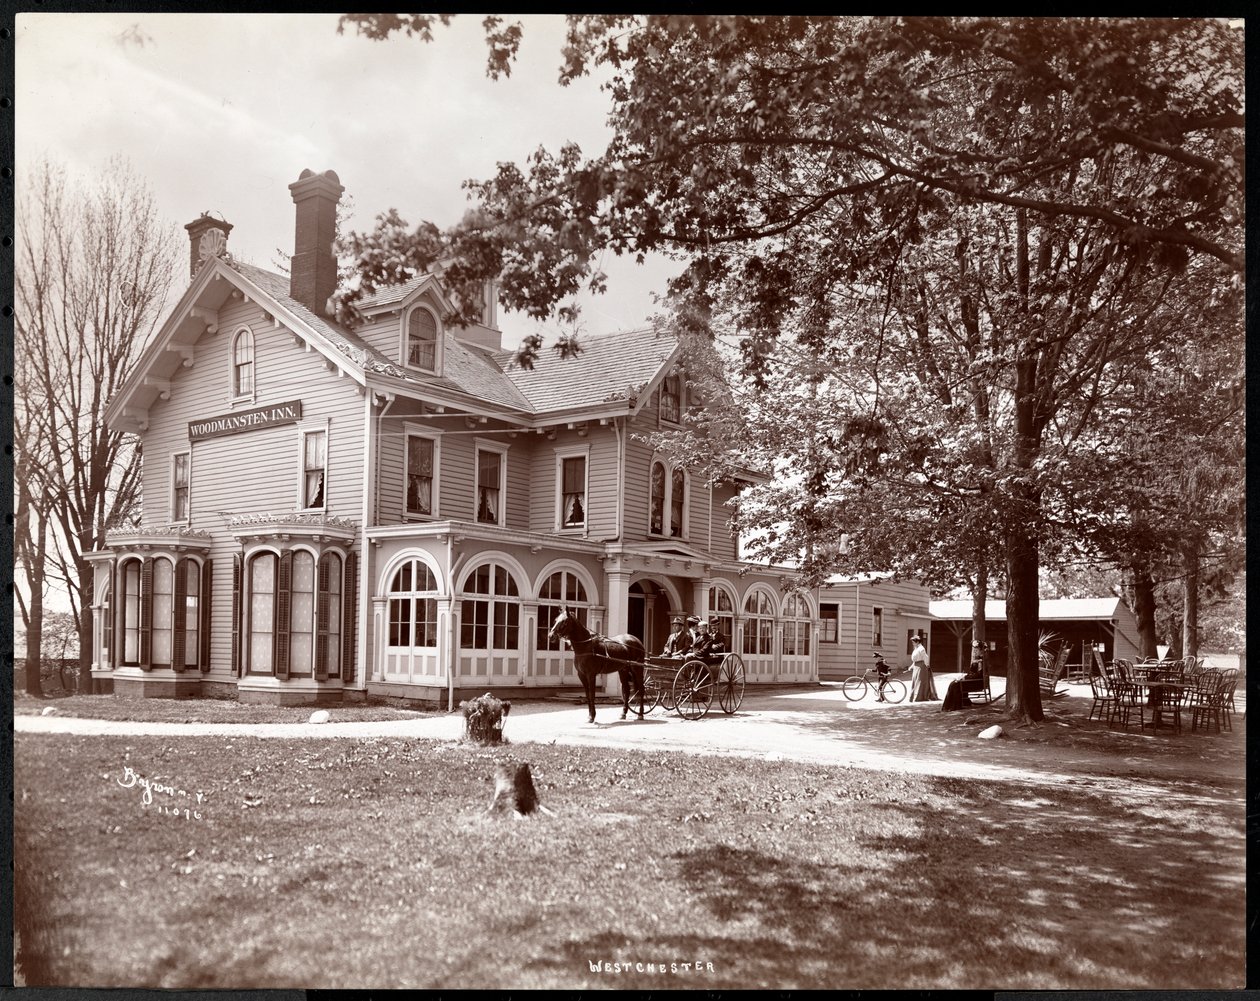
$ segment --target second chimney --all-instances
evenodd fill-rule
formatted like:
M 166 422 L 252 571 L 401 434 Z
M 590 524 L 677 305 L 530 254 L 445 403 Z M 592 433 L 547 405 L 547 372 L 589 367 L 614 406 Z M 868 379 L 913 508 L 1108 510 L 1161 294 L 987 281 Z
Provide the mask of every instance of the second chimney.
M 318 315 L 329 316 L 328 300 L 335 290 L 337 282 L 337 264 L 333 249 L 336 232 L 336 208 L 344 188 L 335 172 L 329 169 L 320 175 L 304 168 L 298 180 L 288 186 L 296 206 L 295 251 L 291 259 L 290 296 Z

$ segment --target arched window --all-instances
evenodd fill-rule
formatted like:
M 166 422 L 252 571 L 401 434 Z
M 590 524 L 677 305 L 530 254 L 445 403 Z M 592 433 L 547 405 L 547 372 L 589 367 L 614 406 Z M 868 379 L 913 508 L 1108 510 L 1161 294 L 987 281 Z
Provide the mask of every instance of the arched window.
M 389 619 L 387 645 L 394 647 L 421 647 L 436 648 L 438 642 L 437 619 L 437 584 L 431 569 L 423 561 L 413 559 L 403 564 L 394 574 L 389 591 Z
M 132 559 L 124 563 L 122 573 L 122 609 L 123 651 L 122 664 L 135 665 L 139 663 L 140 650 L 141 564 L 139 560 Z
M 299 676 L 311 676 L 314 648 L 315 604 L 315 558 L 306 550 L 295 550 L 292 555 L 292 566 L 290 582 L 289 621 L 289 668 L 291 674 Z
M 254 339 L 250 329 L 242 329 L 235 336 L 232 349 L 233 369 L 232 380 L 233 396 L 248 396 L 253 394 L 255 383 L 254 360 Z
M 733 650 L 734 620 L 734 606 L 730 594 L 723 588 L 714 586 L 710 588 L 709 597 L 709 622 L 712 631 L 721 638 L 725 650 L 729 651 Z
M 666 474 L 664 464 L 656 461 L 651 468 L 651 498 L 650 533 L 660 535 L 664 533 L 664 516 L 666 501 Z
M 754 590 L 747 597 L 744 605 L 745 623 L 743 649 L 744 654 L 770 655 L 773 650 L 774 604 L 768 593 L 760 590 Z
M 676 537 L 685 537 L 686 485 L 686 474 L 680 466 L 668 471 L 664 462 L 657 461 L 652 464 L 650 480 L 650 509 L 649 532 L 653 535 Z M 666 521 L 668 515 L 668 530 Z
M 264 552 L 254 556 L 250 559 L 248 577 L 249 593 L 246 635 L 247 634 L 248 672 L 252 674 L 272 674 L 274 661 L 273 651 L 274 641 L 277 558 L 274 553 Z
M 679 537 L 683 535 L 683 524 L 685 500 L 685 475 L 682 469 L 676 467 L 671 474 L 670 511 L 670 536 Z
M 181 664 L 185 666 L 195 666 L 199 664 L 200 654 L 199 644 L 201 576 L 203 568 L 191 559 L 183 559 L 177 567 L 176 601 L 182 596 L 182 622 L 179 615 L 175 616 L 176 633 L 182 626 L 183 648 Z
M 782 652 L 784 656 L 810 656 L 810 645 L 811 613 L 808 603 L 802 595 L 791 595 L 785 603 L 783 629 L 783 648 Z
M 461 613 L 461 647 L 465 649 L 515 651 L 519 646 L 519 628 L 520 610 L 519 591 L 515 580 L 504 566 L 492 563 L 480 566 L 465 579 L 463 591 L 480 597 L 463 599 Z
M 114 636 L 113 595 L 113 589 L 107 581 L 102 589 L 101 605 L 103 610 L 101 618 L 102 626 L 99 634 L 100 638 L 100 653 L 98 660 L 101 666 L 113 666 L 114 656 L 113 640 Z
M 410 312 L 407 325 L 406 365 L 435 373 L 437 366 L 438 323 L 434 314 L 424 307 L 416 307 Z
M 588 625 L 588 614 L 589 600 L 586 588 L 576 574 L 568 570 L 559 570 L 550 575 L 543 583 L 539 593 L 539 607 L 536 633 L 537 651 L 559 651 L 563 649 L 562 641 L 549 639 L 549 630 L 565 605 L 584 626 Z
M 172 664 L 172 621 L 174 586 L 174 568 L 170 559 L 159 557 L 153 561 L 152 576 L 151 622 L 152 627 L 151 666 L 168 667 Z
M 322 661 L 327 678 L 336 678 L 340 676 L 341 658 L 342 584 L 342 560 L 337 554 L 325 553 L 319 563 L 319 589 L 316 624 L 317 637 L 316 660 L 317 674 Z

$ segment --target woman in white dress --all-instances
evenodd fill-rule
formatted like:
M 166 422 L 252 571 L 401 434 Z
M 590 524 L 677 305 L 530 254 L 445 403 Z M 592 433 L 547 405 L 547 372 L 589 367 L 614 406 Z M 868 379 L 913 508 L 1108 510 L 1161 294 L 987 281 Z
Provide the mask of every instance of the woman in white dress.
M 911 655 L 912 676 L 910 688 L 910 702 L 929 701 L 937 701 L 938 697 L 934 688 L 928 656 L 921 637 L 916 635 L 913 639 L 913 649 Z

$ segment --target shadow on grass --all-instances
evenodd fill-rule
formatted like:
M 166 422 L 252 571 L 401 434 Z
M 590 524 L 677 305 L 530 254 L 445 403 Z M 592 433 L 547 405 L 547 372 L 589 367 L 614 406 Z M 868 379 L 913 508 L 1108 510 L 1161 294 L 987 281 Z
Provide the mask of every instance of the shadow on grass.
M 682 988 L 1033 988 L 1238 987 L 1244 976 L 1245 825 L 1241 797 L 1189 810 L 1184 796 L 1140 800 L 1071 787 L 1045 788 L 779 763 L 537 746 L 528 751 L 542 800 L 556 811 L 542 823 L 488 823 L 481 816 L 498 754 L 401 740 L 338 743 L 201 739 L 179 747 L 166 738 L 26 738 L 15 747 L 17 910 L 28 982 L 170 987 Z M 124 759 L 210 794 L 204 826 L 147 813 L 110 778 Z
M 1236 823 L 1195 830 L 1154 804 L 1144 812 L 1070 796 L 1058 807 L 1035 796 L 1006 803 L 963 793 L 969 807 L 943 816 L 936 804 L 888 803 L 889 829 L 857 839 L 843 858 L 798 858 L 722 842 L 675 855 L 677 877 L 659 891 L 683 895 L 719 923 L 724 933 L 659 936 L 629 927 L 563 943 L 554 959 L 535 960 L 536 967 L 567 973 L 591 963 L 703 962 L 705 971 L 661 976 L 634 967 L 590 976 L 621 987 L 745 988 L 756 985 L 785 988 L 1242 987 L 1244 980 L 1244 845 Z

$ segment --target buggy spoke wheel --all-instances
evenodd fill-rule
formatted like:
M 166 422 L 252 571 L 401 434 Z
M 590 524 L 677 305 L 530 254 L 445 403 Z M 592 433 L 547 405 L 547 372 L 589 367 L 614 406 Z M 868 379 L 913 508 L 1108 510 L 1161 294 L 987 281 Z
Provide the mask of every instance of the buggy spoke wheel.
M 864 678 L 859 676 L 853 676 L 844 681 L 842 689 L 844 696 L 851 701 L 861 700 L 865 696 L 867 689 L 867 684 Z
M 699 661 L 689 661 L 680 668 L 675 678 L 673 689 L 673 694 L 677 712 L 686 719 L 697 720 L 708 713 L 712 701 L 713 687 L 707 666 Z
M 900 703 L 906 698 L 907 692 L 907 686 L 903 681 L 897 680 L 889 680 L 885 685 L 883 693 L 885 699 L 891 703 Z
M 718 693 L 719 703 L 724 712 L 731 714 L 735 713 L 742 703 L 745 687 L 745 673 L 742 659 L 738 654 L 730 653 L 723 658 L 719 672 L 719 689 Z
M 645 672 L 643 681 L 644 689 L 644 715 L 650 713 L 661 704 L 663 693 L 655 675 Z

